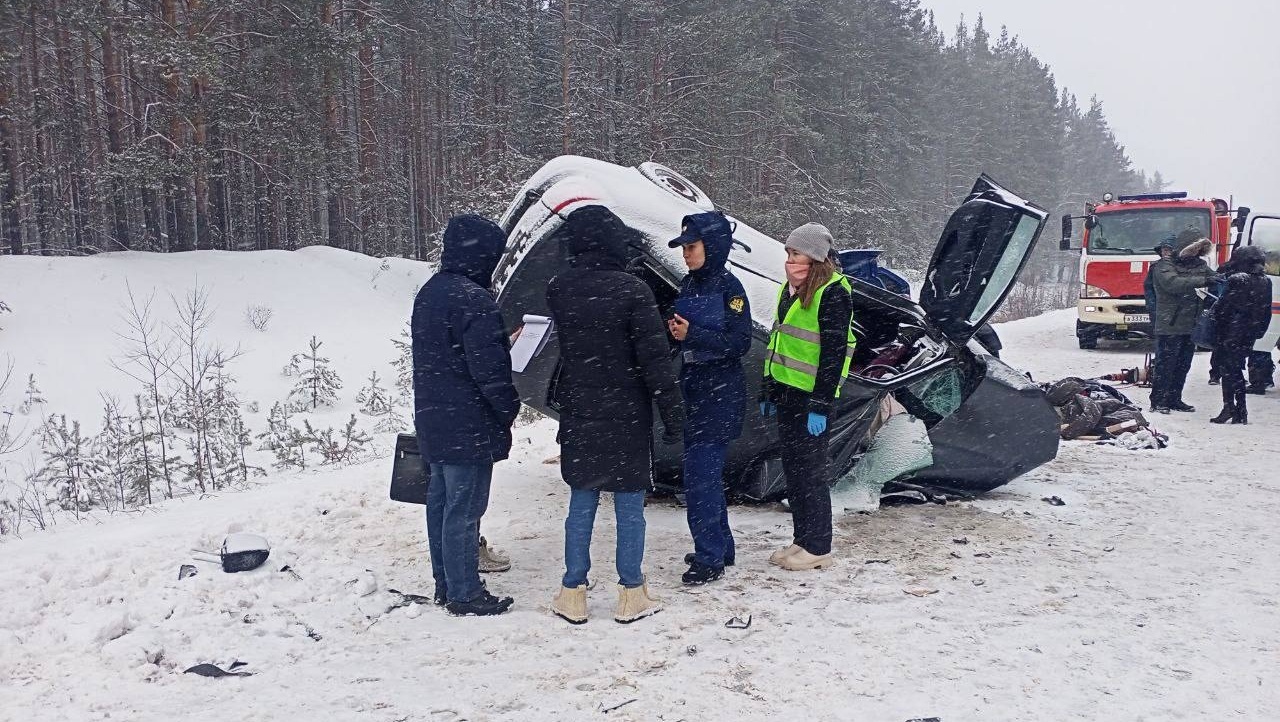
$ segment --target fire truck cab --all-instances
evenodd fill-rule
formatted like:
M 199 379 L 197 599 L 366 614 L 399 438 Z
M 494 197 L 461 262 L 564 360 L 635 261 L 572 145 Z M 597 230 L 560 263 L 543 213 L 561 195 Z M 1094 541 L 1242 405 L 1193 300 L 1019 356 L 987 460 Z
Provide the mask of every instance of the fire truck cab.
M 1184 191 L 1112 197 L 1108 192 L 1100 204 L 1086 203 L 1084 217 L 1062 216 L 1061 250 L 1073 250 L 1073 219 L 1084 219 L 1079 266 L 1080 290 L 1076 331 L 1080 349 L 1094 349 L 1102 338 L 1121 340 L 1152 336 L 1152 320 L 1144 300 L 1144 281 L 1151 264 L 1158 260 L 1155 249 L 1164 239 L 1172 239 L 1188 228 L 1197 229 L 1214 243 L 1214 251 L 1206 260 L 1214 268 L 1230 256 L 1231 228 L 1242 224 L 1243 217 L 1233 223 L 1229 202 L 1222 199 L 1189 199 Z
M 1247 245 L 1257 246 L 1265 252 L 1265 270 L 1272 282 L 1272 313 L 1271 322 L 1267 334 L 1255 344 L 1254 351 L 1269 353 L 1280 344 L 1280 212 L 1251 212 L 1242 230 L 1243 242 Z

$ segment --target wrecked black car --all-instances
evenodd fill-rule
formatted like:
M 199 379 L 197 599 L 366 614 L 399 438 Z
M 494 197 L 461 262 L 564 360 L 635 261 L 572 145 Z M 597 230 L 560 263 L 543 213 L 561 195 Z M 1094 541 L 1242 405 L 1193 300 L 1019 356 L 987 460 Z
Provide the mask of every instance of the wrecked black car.
M 868 449 L 880 410 L 889 396 L 927 426 L 933 464 L 893 480 L 895 485 L 969 495 L 990 490 L 1056 457 L 1059 421 L 1041 389 L 972 339 L 1004 299 L 1031 252 L 1047 216 L 1045 211 L 1009 192 L 984 175 L 949 220 L 931 259 L 918 304 L 891 284 L 869 282 L 851 266 L 868 261 L 865 252 L 842 257 L 852 281 L 857 354 L 830 424 L 833 479 L 850 474 Z M 545 294 L 549 279 L 568 267 L 566 254 L 552 234 L 566 214 L 580 205 L 605 205 L 645 238 L 632 249 L 631 269 L 651 287 L 665 316 L 669 315 L 685 270 L 680 249 L 668 249 L 666 241 L 679 235 L 682 216 L 716 208 L 695 183 L 656 162 L 629 168 L 572 155 L 551 160 L 528 180 L 500 220 L 509 242 L 495 274 L 495 288 L 509 334 L 521 328 L 526 315 L 548 316 Z M 753 348 L 744 360 L 751 399 L 758 389 L 772 315 L 786 256 L 782 243 L 737 220 L 729 266 L 747 290 L 753 315 Z M 757 501 L 781 499 L 785 490 L 774 422 L 761 418 L 754 403 L 750 404 L 742 436 L 731 445 L 725 473 L 726 491 L 734 499 Z M 547 343 L 514 377 L 524 403 L 550 416 L 546 393 L 557 361 L 558 344 Z M 656 445 L 654 476 L 659 490 L 680 490 L 680 446 Z

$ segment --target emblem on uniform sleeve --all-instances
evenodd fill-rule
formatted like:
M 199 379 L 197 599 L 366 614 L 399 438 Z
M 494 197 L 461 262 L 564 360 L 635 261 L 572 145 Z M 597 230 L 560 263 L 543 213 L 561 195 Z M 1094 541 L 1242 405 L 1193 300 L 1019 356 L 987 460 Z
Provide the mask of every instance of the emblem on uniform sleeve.
M 745 306 L 745 299 L 741 296 L 736 296 L 731 298 L 728 304 L 731 310 L 736 313 L 742 313 Z

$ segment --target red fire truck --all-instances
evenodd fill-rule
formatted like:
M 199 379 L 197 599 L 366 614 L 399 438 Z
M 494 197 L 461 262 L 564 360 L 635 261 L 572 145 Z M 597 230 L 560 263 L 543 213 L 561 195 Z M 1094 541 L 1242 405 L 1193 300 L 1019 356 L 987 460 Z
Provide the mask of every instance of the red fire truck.
M 1163 239 L 1172 239 L 1185 229 L 1196 228 L 1214 243 L 1214 251 L 1206 260 L 1215 268 L 1230 256 L 1232 227 L 1241 228 L 1248 208 L 1240 208 L 1233 220 L 1229 202 L 1222 199 L 1189 199 L 1184 191 L 1112 197 L 1108 192 L 1100 204 L 1086 203 L 1084 216 L 1063 215 L 1061 250 L 1072 250 L 1072 221 L 1079 218 L 1084 220 L 1079 273 L 1082 285 L 1078 303 L 1077 335 L 1080 349 L 1094 349 L 1101 338 L 1120 339 L 1151 336 L 1152 322 L 1145 303 L 1143 285 L 1149 266 L 1158 259 L 1154 249 Z

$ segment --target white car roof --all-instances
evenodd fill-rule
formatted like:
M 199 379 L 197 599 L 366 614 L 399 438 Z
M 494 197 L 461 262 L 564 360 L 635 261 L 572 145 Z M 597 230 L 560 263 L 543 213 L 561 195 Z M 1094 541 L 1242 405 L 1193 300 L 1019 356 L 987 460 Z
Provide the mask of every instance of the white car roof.
M 579 156 L 561 156 L 550 161 L 530 177 L 502 218 L 502 227 L 507 228 L 533 214 L 521 210 L 526 193 L 541 190 L 544 213 L 554 211 L 563 216 L 574 209 L 589 205 L 605 205 L 629 226 L 641 232 L 649 242 L 647 251 L 676 278 L 682 278 L 686 272 L 681 249 L 667 247 L 667 242 L 681 234 L 681 221 L 684 216 L 716 209 L 709 198 L 690 181 L 671 169 L 655 163 L 645 163 L 638 167 L 626 167 Z M 735 245 L 729 254 L 730 268 L 743 285 L 751 305 L 753 320 L 767 327 L 773 322 L 774 306 L 783 277 L 786 253 L 782 243 L 731 216 L 727 216 L 736 226 L 732 236 L 751 250 Z M 530 231 L 545 235 L 559 223 Z M 539 226 L 545 215 L 540 217 L 529 222 Z M 522 219 L 512 218 L 517 213 L 522 213 Z

